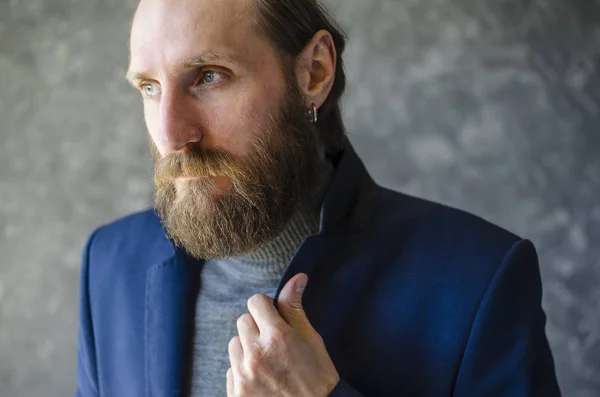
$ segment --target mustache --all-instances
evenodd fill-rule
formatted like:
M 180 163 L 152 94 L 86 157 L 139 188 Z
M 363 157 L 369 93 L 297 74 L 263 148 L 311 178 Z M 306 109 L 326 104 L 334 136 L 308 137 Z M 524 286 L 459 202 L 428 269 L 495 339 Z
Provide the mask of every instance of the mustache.
M 162 158 L 156 153 L 153 155 L 154 159 L 154 182 L 157 187 L 162 187 L 167 185 L 177 178 L 196 178 L 222 176 L 227 176 L 234 180 L 238 179 L 243 175 L 243 171 L 235 157 L 226 151 L 221 149 L 207 149 L 195 144 L 188 144 L 182 151 L 169 154 Z

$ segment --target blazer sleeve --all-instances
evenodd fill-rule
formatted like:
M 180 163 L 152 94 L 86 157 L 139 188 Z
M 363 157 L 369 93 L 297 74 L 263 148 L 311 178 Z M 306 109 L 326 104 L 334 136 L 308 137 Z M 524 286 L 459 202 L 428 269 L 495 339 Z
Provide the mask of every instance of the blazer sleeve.
M 504 257 L 488 287 L 474 320 L 457 377 L 453 396 L 458 397 L 559 397 L 560 393 L 555 373 L 553 359 L 545 332 L 546 317 L 541 306 L 542 290 L 537 254 L 533 244 L 527 240 L 522 240 L 515 243 Z
M 92 317 L 90 303 L 89 275 L 90 257 L 90 252 L 93 240 L 96 233 L 95 231 L 87 241 L 83 254 L 80 279 L 79 321 L 78 338 L 77 382 L 76 397 L 94 397 L 98 396 L 96 359 Z

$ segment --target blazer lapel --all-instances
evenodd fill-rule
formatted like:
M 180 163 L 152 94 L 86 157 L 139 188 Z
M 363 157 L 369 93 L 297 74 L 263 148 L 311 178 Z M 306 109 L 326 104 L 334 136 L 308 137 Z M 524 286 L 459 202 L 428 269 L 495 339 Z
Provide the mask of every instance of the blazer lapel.
M 185 396 L 189 394 L 190 374 L 192 361 L 195 306 L 200 280 L 200 272 L 201 264 L 192 262 L 181 250 L 176 250 L 175 256 L 149 269 L 146 282 L 145 325 L 145 397 L 168 397 Z

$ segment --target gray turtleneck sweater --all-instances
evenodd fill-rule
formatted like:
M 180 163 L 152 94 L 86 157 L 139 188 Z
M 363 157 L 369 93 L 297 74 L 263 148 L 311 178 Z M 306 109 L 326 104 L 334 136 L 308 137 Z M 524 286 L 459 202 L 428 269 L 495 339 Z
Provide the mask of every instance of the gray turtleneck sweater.
M 284 229 L 277 237 L 253 252 L 239 257 L 233 257 L 222 260 L 210 260 L 205 263 L 201 272 L 201 284 L 196 306 L 196 326 L 194 344 L 191 397 L 217 397 L 226 396 L 226 373 L 230 365 L 228 354 L 228 343 L 237 333 L 236 320 L 247 311 L 247 300 L 253 295 L 258 293 L 267 295 L 273 298 L 280 278 L 303 241 L 309 236 L 317 234 L 319 230 L 321 204 L 333 173 L 333 166 L 328 162 L 323 165 L 319 181 L 316 181 L 314 194 L 308 204 L 297 209 Z

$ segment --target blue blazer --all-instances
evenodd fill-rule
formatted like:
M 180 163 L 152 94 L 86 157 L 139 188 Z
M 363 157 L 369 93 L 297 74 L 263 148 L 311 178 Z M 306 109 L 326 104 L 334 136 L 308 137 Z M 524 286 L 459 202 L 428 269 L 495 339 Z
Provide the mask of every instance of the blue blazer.
M 336 163 L 336 172 L 322 207 L 320 233 L 306 239 L 282 277 L 276 295 L 292 276 L 302 271 L 310 276 L 303 302 L 309 320 L 322 337 L 342 379 L 330 396 L 467 397 L 552 397 L 560 395 L 551 354 L 545 333 L 545 315 L 541 306 L 542 291 L 536 251 L 531 243 L 468 213 L 384 189 L 373 182 L 349 143 Z M 196 297 L 198 293 L 201 267 L 167 239 L 157 214 L 151 208 L 99 228 L 91 235 L 84 251 L 81 275 L 77 396 L 86 397 L 165 397 L 186 396 L 189 392 Z

